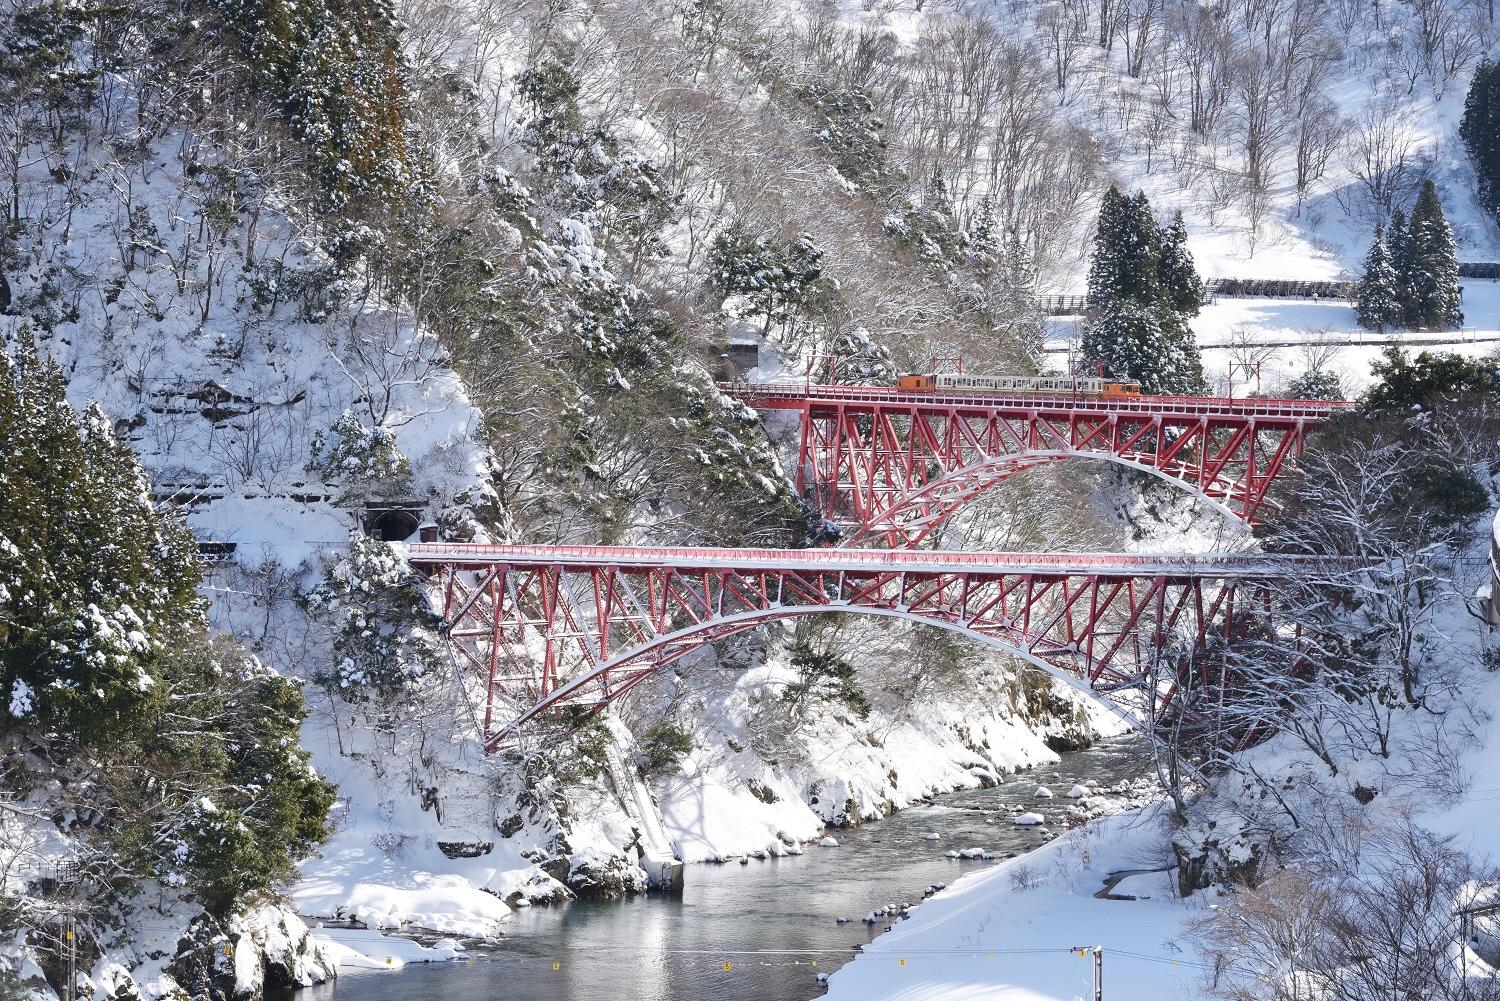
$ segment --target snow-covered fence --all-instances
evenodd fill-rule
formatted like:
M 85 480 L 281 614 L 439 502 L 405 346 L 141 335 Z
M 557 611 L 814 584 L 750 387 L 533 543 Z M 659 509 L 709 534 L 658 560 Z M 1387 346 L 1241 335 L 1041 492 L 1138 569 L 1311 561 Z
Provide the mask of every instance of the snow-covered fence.
M 1357 283 L 1350 281 L 1312 281 L 1281 279 L 1258 279 L 1220 278 L 1208 281 L 1207 287 L 1211 297 L 1325 299 L 1352 300 L 1357 294 Z
M 1045 315 L 1060 316 L 1082 315 L 1087 309 L 1087 300 L 1085 295 L 1052 295 L 1038 297 L 1038 305 Z

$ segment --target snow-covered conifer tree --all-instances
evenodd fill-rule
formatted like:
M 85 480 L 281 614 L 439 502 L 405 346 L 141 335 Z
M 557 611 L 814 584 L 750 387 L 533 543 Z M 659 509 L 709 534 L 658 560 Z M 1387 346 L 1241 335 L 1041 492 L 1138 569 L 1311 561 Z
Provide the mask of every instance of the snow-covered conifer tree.
M 1002 231 L 996 212 L 995 200 L 992 195 L 986 194 L 981 200 L 976 209 L 968 230 L 968 251 L 972 260 L 983 269 L 992 266 L 1002 251 Z
M 1185 230 L 1177 229 L 1169 274 L 1176 285 L 1170 289 L 1162 279 L 1162 235 L 1143 193 L 1128 197 L 1112 187 L 1104 196 L 1088 278 L 1088 301 L 1090 310 L 1082 345 L 1084 357 L 1102 363 L 1105 373 L 1139 381 L 1146 392 L 1197 393 L 1205 389 L 1198 349 L 1184 314 L 1178 312 L 1177 299 L 1195 312 L 1204 295 L 1185 244 Z
M 1184 317 L 1196 316 L 1207 299 L 1207 288 L 1197 272 L 1193 258 L 1187 244 L 1187 234 L 1181 210 L 1175 213 L 1171 223 L 1160 231 L 1160 251 L 1158 271 L 1163 290 L 1177 313 Z
M 1412 211 L 1408 239 L 1407 319 L 1411 326 L 1426 329 L 1448 329 L 1462 326 L 1463 319 L 1456 247 L 1451 228 L 1445 218 L 1433 182 L 1429 180 L 1424 183 Z
M 1360 280 L 1355 308 L 1357 321 L 1363 326 L 1377 330 L 1400 325 L 1403 318 L 1402 292 L 1399 277 L 1393 264 L 1386 244 L 1383 227 L 1377 223 L 1372 244 L 1365 260 L 1364 271 Z
M 1172 363 L 1176 353 L 1167 332 L 1163 330 L 1157 311 L 1151 307 L 1129 299 L 1120 299 L 1113 302 L 1088 324 L 1082 340 L 1082 352 L 1085 357 L 1100 362 L 1105 373 L 1137 380 L 1146 393 L 1174 392 L 1177 378 Z
M 1493 214 L 1500 218 L 1500 64 L 1485 60 L 1476 71 L 1467 95 L 1460 133 L 1477 173 L 1480 203 Z

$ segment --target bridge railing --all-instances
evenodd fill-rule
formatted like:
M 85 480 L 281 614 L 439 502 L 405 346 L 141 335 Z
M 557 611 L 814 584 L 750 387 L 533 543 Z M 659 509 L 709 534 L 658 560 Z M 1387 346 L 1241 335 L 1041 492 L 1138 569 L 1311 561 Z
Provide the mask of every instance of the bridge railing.
M 1063 572 L 1144 575 L 1172 573 L 1273 577 L 1316 571 L 1334 573 L 1358 570 L 1358 563 L 1317 557 L 1246 554 L 1191 554 L 1029 553 L 826 548 L 822 549 L 784 549 L 676 547 L 635 547 L 584 545 L 512 545 L 465 543 L 424 543 L 408 546 L 408 559 L 415 564 L 475 564 L 660 566 L 768 569 L 890 569 L 894 571 L 949 570 L 1055 573 Z
M 720 390 L 739 399 L 779 399 L 791 402 L 853 402 L 1005 408 L 1053 408 L 1075 410 L 1083 409 L 1125 413 L 1188 412 L 1195 415 L 1251 416 L 1321 418 L 1353 406 L 1348 401 L 1176 396 L 1159 396 L 1011 395 L 945 391 L 914 392 L 884 387 L 815 384 L 810 382 L 755 383 L 727 383 L 719 385 Z

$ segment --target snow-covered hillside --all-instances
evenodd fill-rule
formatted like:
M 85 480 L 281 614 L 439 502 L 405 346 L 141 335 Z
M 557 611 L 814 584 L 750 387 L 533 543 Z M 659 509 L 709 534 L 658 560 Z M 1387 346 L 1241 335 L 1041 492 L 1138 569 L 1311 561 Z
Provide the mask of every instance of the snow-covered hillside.
M 339 786 L 326 843 L 286 891 L 299 914 L 399 931 L 493 938 L 516 907 L 642 891 L 674 863 L 798 852 L 829 825 L 856 824 L 1053 756 L 1120 727 L 1074 693 L 946 633 L 848 620 L 766 627 L 664 669 L 607 714 L 525 754 L 483 754 L 468 693 L 399 547 L 423 523 L 445 540 L 798 545 L 828 542 L 823 522 L 785 475 L 795 442 L 713 388 L 730 374 L 728 343 L 754 342 L 761 376 L 809 372 L 875 382 L 963 353 L 977 370 L 1062 363 L 1078 333 L 1069 319 L 1042 325 L 1034 293 L 1079 291 L 1098 201 L 1110 183 L 1147 192 L 1158 215 L 1181 210 L 1205 277 L 1346 278 L 1359 266 L 1376 220 L 1434 179 L 1465 260 L 1500 260 L 1500 230 L 1476 205 L 1473 174 L 1454 134 L 1468 76 L 1491 41 L 1488 17 L 1424 35 L 1417 4 L 1344 0 L 888 2 L 498 3 L 131 3 L 18 4 L 3 23 L 6 217 L 0 244 L 0 338 L 9 354 L 30 337 L 63 368 L 71 404 L 97 403 L 145 467 L 155 503 L 180 513 L 210 558 L 203 590 L 214 626 L 300 688 L 310 711 L 301 735 L 318 773 Z M 835 996 L 868 997 L 902 986 L 881 963 L 891 951 L 996 941 L 1004 921 L 1025 922 L 1036 948 L 1089 944 L 1067 929 L 1110 931 L 1124 902 L 1087 900 L 1104 869 L 1159 860 L 1156 831 L 1120 820 L 963 883 L 834 981 Z M 173 963 L 164 946 L 197 918 L 191 891 L 149 882 L 130 909 L 99 912 L 87 973 L 93 996 L 164 996 L 196 974 L 242 999 L 325 977 L 334 964 L 379 965 L 380 938 L 312 933 L 281 906 L 259 906 L 189 935 L 244 947 L 223 970 Z M 944 545 L 1110 549 L 1252 546 L 1244 531 L 1140 496 L 1125 480 L 1047 469 L 1006 485 L 940 534 Z M 1366 387 L 1377 343 L 1342 303 L 1223 298 L 1193 319 L 1210 383 L 1270 391 L 1315 367 L 1340 369 L 1348 393 Z M 0 955 L 45 1000 L 63 974 L 38 942 L 56 917 L 45 878 L 86 841 L 57 835 L 46 789 L 3 790 L 0 857 L 5 893 L 47 905 Z M 1467 282 L 1461 331 L 1380 336 L 1487 356 L 1500 338 L 1500 285 Z M 1158 877 L 1133 877 L 1154 889 L 1130 943 L 1154 962 L 1191 909 L 1162 903 Z M 1478 793 L 1452 809 L 1402 794 L 1381 798 L 1445 832 L 1480 823 Z M 931 998 L 985 977 L 983 962 L 912 958 Z M 1063 955 L 1066 974 L 1014 981 L 1042 994 L 1070 991 L 1083 960 Z M 1295 772 L 1303 762 L 1279 742 L 1245 760 Z M 808 663 L 834 663 L 847 685 L 814 685 Z M 1369 776 L 1352 767 L 1309 799 Z M 1183 974 L 1139 981 L 1162 997 Z M 389 550 L 350 541 L 374 533 L 395 541 Z M 1450 655 L 1480 664 L 1471 636 Z

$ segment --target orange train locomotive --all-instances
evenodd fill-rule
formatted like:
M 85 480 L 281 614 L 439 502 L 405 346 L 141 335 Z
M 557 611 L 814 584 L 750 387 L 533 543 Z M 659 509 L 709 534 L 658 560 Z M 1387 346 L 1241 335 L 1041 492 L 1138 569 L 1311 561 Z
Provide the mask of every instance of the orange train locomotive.
M 1141 386 L 1135 382 L 1097 377 L 1042 376 L 1038 377 L 1014 376 L 992 376 L 943 373 L 939 374 L 903 374 L 898 376 L 897 387 L 902 390 L 924 392 L 946 390 L 1013 395 L 1082 395 L 1108 398 L 1141 396 Z

